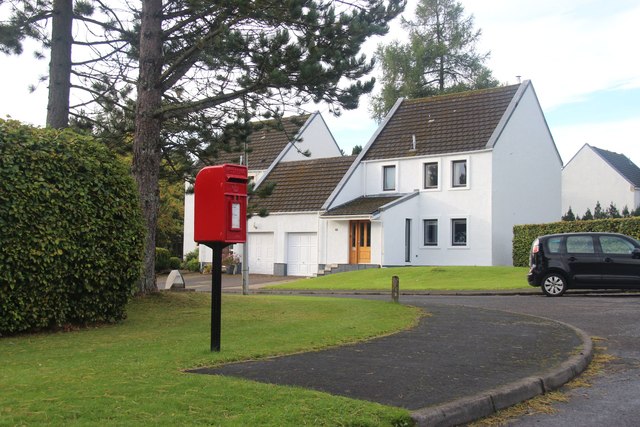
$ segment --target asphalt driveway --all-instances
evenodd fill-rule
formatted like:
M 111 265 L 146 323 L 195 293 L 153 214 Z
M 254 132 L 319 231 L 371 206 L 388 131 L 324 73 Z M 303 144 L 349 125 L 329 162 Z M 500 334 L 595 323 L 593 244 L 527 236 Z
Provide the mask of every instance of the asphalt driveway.
M 509 426 L 566 426 L 599 427 L 603 426 L 636 427 L 640 417 L 640 294 L 580 294 L 570 292 L 559 298 L 549 298 L 541 295 L 519 296 L 402 296 L 402 302 L 425 307 L 433 303 L 450 305 L 455 307 L 462 306 L 487 308 L 545 317 L 568 323 L 581 329 L 591 336 L 602 338 L 601 346 L 606 347 L 606 353 L 616 356 L 616 360 L 607 365 L 603 374 L 593 379 L 592 386 L 568 391 L 569 402 L 556 404 L 557 413 L 552 415 L 538 414 L 510 422 Z

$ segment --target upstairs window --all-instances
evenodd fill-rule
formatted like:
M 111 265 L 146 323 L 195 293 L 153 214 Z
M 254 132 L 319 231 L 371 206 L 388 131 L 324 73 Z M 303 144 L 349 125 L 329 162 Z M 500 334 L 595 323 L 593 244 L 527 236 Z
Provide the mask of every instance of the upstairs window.
M 396 188 L 396 165 L 390 165 L 388 166 L 383 166 L 383 191 L 394 191 Z
M 457 160 L 452 162 L 452 187 L 456 187 L 458 188 L 467 186 L 467 160 Z
M 436 162 L 424 163 L 424 189 L 431 189 L 438 188 L 438 163 Z

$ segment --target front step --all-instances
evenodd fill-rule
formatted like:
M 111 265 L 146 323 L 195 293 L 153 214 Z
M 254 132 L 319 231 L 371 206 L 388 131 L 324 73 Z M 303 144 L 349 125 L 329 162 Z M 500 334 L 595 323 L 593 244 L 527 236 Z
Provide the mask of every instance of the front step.
M 380 265 L 366 264 L 332 264 L 326 265 L 323 269 L 319 269 L 316 277 L 325 276 L 331 274 L 359 270 L 373 268 L 380 268 Z

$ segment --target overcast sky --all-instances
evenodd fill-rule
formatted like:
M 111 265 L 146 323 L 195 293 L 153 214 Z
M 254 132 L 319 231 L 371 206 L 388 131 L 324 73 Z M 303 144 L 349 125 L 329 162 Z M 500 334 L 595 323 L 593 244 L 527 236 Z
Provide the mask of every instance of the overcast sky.
M 566 163 L 584 143 L 625 154 L 640 166 L 640 58 L 638 47 L 640 39 L 640 1 L 629 0 L 461 0 L 466 13 L 474 15 L 476 28 L 482 29 L 480 51 L 492 51 L 488 66 L 502 83 L 517 83 L 516 75 L 531 80 L 535 89 L 561 156 Z M 34 62 L 27 53 L 22 57 L 0 56 L 0 118 L 9 115 L 16 119 L 43 126 L 46 113 L 46 84 L 41 84 L 35 94 L 29 94 L 28 85 L 37 83 L 38 77 L 47 73 L 47 61 Z M 340 118 L 332 118 L 325 107 L 318 107 L 339 144 L 349 155 L 352 145 L 365 145 L 377 127 L 368 114 L 368 99 L 363 98 L 359 110 L 344 113 Z M 402 38 L 399 25 L 386 38 Z M 407 13 L 413 11 L 417 0 L 409 0 Z M 367 51 L 372 54 L 378 41 L 368 43 Z

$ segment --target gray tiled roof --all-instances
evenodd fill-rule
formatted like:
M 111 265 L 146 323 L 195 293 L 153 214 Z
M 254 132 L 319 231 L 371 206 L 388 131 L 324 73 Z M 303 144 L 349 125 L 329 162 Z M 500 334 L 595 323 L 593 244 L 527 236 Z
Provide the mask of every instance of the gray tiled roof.
M 503 87 L 444 95 L 418 99 L 407 99 L 402 102 L 365 154 L 362 160 L 371 160 L 480 150 L 485 149 L 490 138 L 515 95 L 520 85 L 512 85 Z M 414 134 L 416 139 L 416 149 L 412 150 L 412 138 Z
M 636 187 L 640 187 L 640 168 L 632 162 L 629 158 L 622 154 L 617 153 L 591 146 L 592 149 L 631 183 Z
M 249 138 L 248 150 L 249 168 L 253 170 L 262 170 L 268 168 L 289 142 L 291 142 L 311 115 L 303 115 L 287 117 L 281 120 L 281 125 L 275 120 L 264 121 L 252 123 L 255 129 Z M 228 163 L 235 164 L 239 163 L 240 157 L 244 155 L 244 151 L 235 151 L 229 152 L 221 151 L 213 164 L 223 164 Z M 236 146 L 232 143 L 232 148 L 240 150 L 241 146 Z
M 387 195 L 379 196 L 363 196 L 329 210 L 322 216 L 338 216 L 361 215 L 371 215 L 378 211 L 381 207 L 398 199 L 404 196 L 399 194 L 391 196 Z
M 271 212 L 297 212 L 320 211 L 323 205 L 354 161 L 356 156 L 337 157 L 287 162 L 279 162 L 275 167 L 265 178 L 262 182 L 272 182 L 276 184 L 274 191 L 269 197 L 263 199 L 255 198 L 250 201 L 260 208 L 264 208 Z

